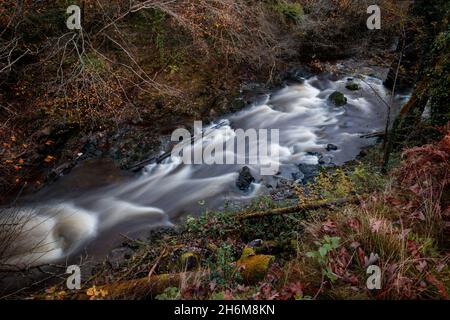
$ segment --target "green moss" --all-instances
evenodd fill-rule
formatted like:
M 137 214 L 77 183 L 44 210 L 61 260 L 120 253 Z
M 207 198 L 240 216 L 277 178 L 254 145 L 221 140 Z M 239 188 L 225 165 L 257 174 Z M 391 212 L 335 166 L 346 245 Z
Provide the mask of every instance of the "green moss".
M 347 103 L 347 99 L 344 95 L 344 94 L 338 91 L 335 91 L 330 95 L 329 100 L 330 100 L 337 106 L 342 106 L 346 104 Z
M 438 34 L 433 45 L 432 52 L 433 66 L 428 68 L 426 72 L 430 79 L 427 89 L 430 97 L 431 117 L 431 124 L 440 126 L 445 125 L 450 119 L 450 37 L 450 26 L 448 30 L 439 34 Z
M 237 261 L 237 267 L 241 269 L 240 274 L 243 281 L 247 284 L 255 284 L 263 280 L 266 276 L 268 272 L 270 266 L 274 260 L 274 256 L 268 255 L 253 255 L 242 258 Z
M 346 89 L 350 90 L 351 91 L 356 91 L 360 89 L 358 84 L 353 82 L 351 82 L 346 85 Z
M 240 259 L 244 259 L 251 256 L 255 255 L 255 250 L 253 248 L 249 247 L 245 247 L 243 250 L 243 252 Z
M 291 3 L 284 1 L 278 1 L 274 6 L 274 11 L 277 12 L 283 16 L 283 18 L 289 21 L 297 23 L 302 21 L 302 20 L 304 16 L 304 11 L 302 6 L 298 3 Z

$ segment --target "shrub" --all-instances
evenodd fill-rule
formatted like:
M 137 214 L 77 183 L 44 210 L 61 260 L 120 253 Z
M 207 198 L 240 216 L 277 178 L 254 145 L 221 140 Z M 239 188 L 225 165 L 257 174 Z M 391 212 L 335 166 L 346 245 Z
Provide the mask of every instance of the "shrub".
M 278 3 L 274 6 L 274 10 L 283 16 L 284 19 L 295 23 L 301 22 L 304 16 L 304 11 L 302 6 L 298 3 L 291 3 L 284 1 L 278 1 Z

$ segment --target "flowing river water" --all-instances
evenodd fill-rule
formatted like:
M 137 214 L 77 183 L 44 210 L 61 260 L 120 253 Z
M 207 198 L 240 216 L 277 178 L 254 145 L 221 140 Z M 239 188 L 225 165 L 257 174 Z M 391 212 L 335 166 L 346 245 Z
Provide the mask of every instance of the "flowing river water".
M 243 164 L 212 165 L 202 164 L 183 164 L 179 158 L 169 158 L 160 163 L 147 165 L 138 176 L 126 177 L 105 187 L 74 192 L 70 192 L 59 183 L 49 186 L 46 192 L 37 195 L 38 199 L 18 209 L 6 210 L 0 219 L 2 223 L 7 223 L 13 216 L 21 222 L 21 229 L 14 234 L 6 263 L 18 266 L 29 266 L 56 262 L 86 251 L 93 254 L 106 254 L 119 239 L 121 234 L 133 235 L 160 226 L 168 226 L 187 214 L 195 214 L 206 208 L 219 208 L 226 201 L 246 201 L 266 192 L 270 186 L 275 186 L 279 177 L 292 178 L 294 174 L 300 175 L 298 164 L 318 164 L 319 155 L 329 163 L 340 165 L 355 158 L 363 148 L 374 144 L 377 139 L 360 137 L 365 134 L 382 131 L 386 123 L 387 107 L 379 98 L 389 102 L 390 94 L 383 86 L 380 79 L 369 77 L 355 79 L 361 90 L 353 91 L 346 89 L 347 77 L 336 79 L 328 75 L 320 75 L 309 78 L 302 83 L 289 85 L 269 95 L 262 101 L 219 121 L 220 126 L 211 125 L 207 129 L 211 134 L 193 146 L 203 148 L 235 138 L 233 129 L 279 129 L 279 142 L 270 144 L 269 148 L 278 152 L 279 172 L 273 176 L 260 176 L 260 166 L 247 164 L 256 180 L 247 192 L 242 192 L 235 184 Z M 67 175 L 70 181 L 81 179 L 96 179 L 101 168 L 94 169 L 77 177 L 77 169 Z M 348 100 L 346 105 L 337 107 L 327 98 L 336 90 L 344 93 Z M 408 96 L 395 96 L 392 110 L 393 114 L 405 101 Z M 329 143 L 337 146 L 338 150 L 326 150 Z

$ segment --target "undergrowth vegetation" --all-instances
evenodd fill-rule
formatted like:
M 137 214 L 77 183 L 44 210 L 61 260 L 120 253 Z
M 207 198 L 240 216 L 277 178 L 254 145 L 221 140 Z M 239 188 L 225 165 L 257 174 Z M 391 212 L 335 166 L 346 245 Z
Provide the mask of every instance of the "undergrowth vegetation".
M 160 136 L 191 120 L 210 119 L 245 106 L 241 83 L 262 80 L 277 85 L 292 61 L 310 65 L 314 71 L 321 71 L 321 61 L 350 57 L 382 60 L 395 35 L 405 31 L 407 6 L 403 1 L 301 0 L 246 1 L 242 0 L 130 1 L 83 0 L 83 30 L 69 33 L 65 27 L 67 0 L 41 1 L 0 2 L 0 115 L 2 123 L 0 130 L 0 195 L 6 199 L 31 184 L 38 188 L 50 172 L 56 176 L 80 157 L 105 156 L 99 150 L 121 140 L 112 157 L 123 159 L 125 154 L 134 162 L 147 158 L 151 150 L 142 145 L 155 145 Z M 125 239 L 123 259 L 107 259 L 104 263 L 87 267 L 93 276 L 85 280 L 81 290 L 67 291 L 61 278 L 22 289 L 16 295 L 20 298 L 49 299 L 330 299 L 448 299 L 450 287 L 449 251 L 450 217 L 450 136 L 448 121 L 448 15 L 441 21 L 431 21 L 423 33 L 429 35 L 429 54 L 408 72 L 419 74 L 412 96 L 395 122 L 390 137 L 384 134 L 385 148 L 375 147 L 361 161 L 325 169 L 309 183 L 287 183 L 294 196 L 283 200 L 267 195 L 246 204 L 227 203 L 221 211 L 205 211 L 199 216 L 189 216 L 180 228 L 153 232 L 148 240 Z M 366 28 L 367 6 L 375 2 L 383 7 L 383 30 L 371 33 Z M 368 288 L 368 268 L 377 266 L 381 271 L 380 288 Z M 425 106 L 431 108 L 431 118 L 423 119 Z M 139 153 L 131 154 L 133 143 L 138 144 Z M 415 26 L 416 20 L 408 15 L 409 23 Z M 145 141 L 142 136 L 153 136 L 155 140 Z M 419 5 L 428 6 L 430 1 L 418 1 Z M 445 3 L 437 0 L 432 5 Z
M 213 212 L 207 211 L 198 217 L 190 217 L 179 231 L 165 232 L 145 242 L 128 240 L 127 245 L 135 251 L 119 265 L 104 264 L 97 267 L 96 273 L 81 291 L 86 293 L 73 295 L 64 291 L 63 299 L 80 298 L 103 299 L 130 298 L 139 299 L 297 299 L 447 299 L 450 288 L 448 225 L 450 218 L 449 180 L 450 132 L 438 143 L 405 150 L 387 178 L 376 165 L 382 156 L 375 150 L 361 162 L 356 162 L 345 167 L 323 171 L 315 180 L 314 185 L 292 185 L 298 197 L 280 202 L 267 197 L 256 199 L 241 210 L 229 205 L 222 211 Z M 381 269 L 380 289 L 370 290 L 367 285 L 369 266 L 377 266 Z M 346 200 L 326 207 L 309 210 L 300 209 L 320 201 L 331 202 L 337 199 Z M 55 299 L 54 294 L 34 294 L 35 298 Z M 104 295 L 91 296 L 94 289 L 98 292 L 103 289 Z M 57 285 L 50 290 L 57 293 L 61 288 Z M 250 215 L 256 212 L 264 213 L 258 216 Z M 292 210 L 276 211 L 288 207 Z
M 213 119 L 221 114 L 244 107 L 246 102 L 239 97 L 241 82 L 260 80 L 271 85 L 280 83 L 281 76 L 293 62 L 317 63 L 318 59 L 330 60 L 366 53 L 369 49 L 382 54 L 392 41 L 392 34 L 404 14 L 403 6 L 391 0 L 374 1 L 387 8 L 383 18 L 383 31 L 371 34 L 365 26 L 367 1 L 298 0 L 245 1 L 241 0 L 137 1 L 58 0 L 54 1 L 0 1 L 0 117 L 1 121 L 0 188 L 4 201 L 24 188 L 38 188 L 52 176 L 73 165 L 81 152 L 87 157 L 96 157 L 85 152 L 90 138 L 108 140 L 96 147 L 122 165 L 122 153 L 134 153 L 137 161 L 149 156 L 146 145 L 158 146 L 158 138 L 141 139 L 119 146 L 127 152 L 110 151 L 105 147 L 115 143 L 112 136 L 143 133 L 147 136 L 165 134 L 180 125 L 201 119 Z M 82 31 L 71 31 L 66 28 L 66 7 L 75 3 L 82 7 Z M 138 140 L 143 147 L 136 146 Z

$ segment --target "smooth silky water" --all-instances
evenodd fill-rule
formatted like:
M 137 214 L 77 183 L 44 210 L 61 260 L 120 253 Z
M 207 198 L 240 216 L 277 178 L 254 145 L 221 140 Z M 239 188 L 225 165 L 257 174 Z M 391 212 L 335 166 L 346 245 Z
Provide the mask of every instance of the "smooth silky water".
M 247 165 L 256 179 L 248 192 L 243 193 L 235 186 L 242 165 L 184 165 L 179 158 L 168 158 L 162 163 L 149 165 L 136 177 L 124 176 L 110 181 L 107 187 L 84 189 L 71 184 L 82 179 L 95 180 L 100 177 L 101 167 L 89 169 L 88 174 L 77 176 L 83 170 L 75 170 L 35 196 L 33 201 L 19 209 L 6 210 L 0 218 L 1 222 L 7 221 L 11 215 L 18 215 L 22 225 L 8 253 L 10 258 L 5 263 L 20 266 L 30 266 L 54 262 L 76 257 L 81 253 L 99 257 L 103 256 L 123 239 L 121 235 L 141 235 L 155 227 L 168 226 L 188 214 L 197 214 L 206 208 L 218 209 L 227 201 L 247 201 L 267 191 L 267 186 L 276 184 L 277 177 L 261 176 L 259 165 Z M 388 108 L 380 100 L 380 96 L 389 103 L 391 94 L 383 87 L 381 80 L 365 76 L 364 81 L 356 80 L 362 89 L 355 91 L 346 90 L 347 77 L 334 81 L 327 75 L 313 77 L 300 84 L 289 85 L 267 96 L 266 100 L 218 121 L 222 126 L 213 130 L 214 123 L 210 125 L 210 134 L 201 142 L 194 143 L 193 148 L 203 148 L 208 145 L 221 143 L 225 140 L 235 138 L 233 129 L 279 129 L 279 144 L 270 144 L 270 150 L 276 150 L 279 155 L 280 172 L 292 172 L 300 163 L 317 164 L 319 158 L 311 153 L 318 152 L 329 158 L 334 164 L 339 165 L 355 158 L 363 148 L 375 143 L 376 139 L 361 138 L 361 135 L 384 130 Z M 344 107 L 336 107 L 327 98 L 336 90 L 343 92 L 349 101 Z M 409 96 L 396 96 L 394 100 L 393 113 L 407 100 Z M 340 149 L 328 152 L 325 147 L 329 144 L 335 144 Z M 373 91 L 378 92 L 379 98 Z

